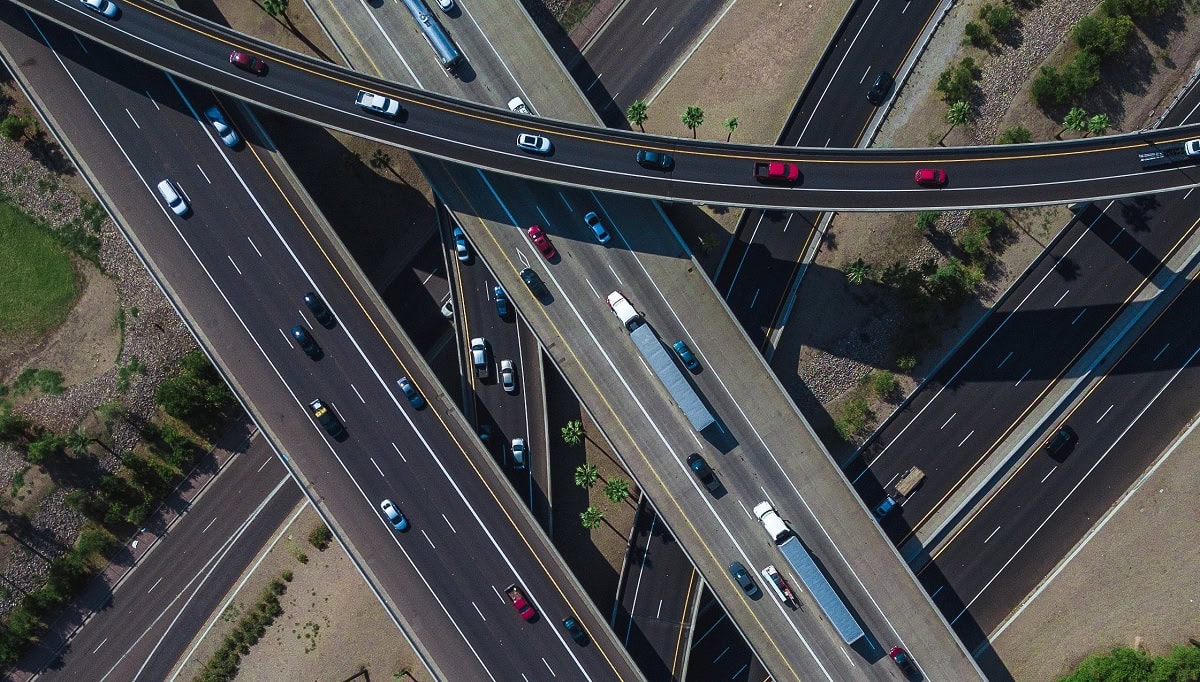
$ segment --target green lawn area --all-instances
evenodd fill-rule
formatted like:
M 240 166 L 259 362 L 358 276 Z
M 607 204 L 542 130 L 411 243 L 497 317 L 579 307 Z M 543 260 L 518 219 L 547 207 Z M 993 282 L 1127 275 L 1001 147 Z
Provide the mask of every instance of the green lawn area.
M 68 254 L 52 235 L 4 197 L 0 197 L 0 334 L 11 339 L 30 340 L 38 338 L 57 326 L 67 317 L 76 297 L 76 274 Z

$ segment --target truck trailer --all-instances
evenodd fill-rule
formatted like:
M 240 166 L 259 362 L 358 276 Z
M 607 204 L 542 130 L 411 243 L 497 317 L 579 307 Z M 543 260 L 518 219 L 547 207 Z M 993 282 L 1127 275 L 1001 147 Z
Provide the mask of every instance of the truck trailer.
M 774 541 L 785 558 L 846 644 L 851 644 L 866 635 L 845 603 L 827 579 L 799 538 L 784 522 L 770 502 L 764 501 L 754 506 L 754 514 Z
M 644 321 L 641 316 L 620 291 L 614 291 L 606 298 L 610 308 L 630 333 L 632 339 L 649 366 L 660 379 L 696 431 L 701 431 L 714 423 L 715 419 L 653 331 Z
M 1152 150 L 1139 153 L 1139 160 L 1143 169 L 1159 168 L 1186 162 L 1195 163 L 1200 162 L 1200 139 L 1194 139 L 1183 142 L 1152 145 Z

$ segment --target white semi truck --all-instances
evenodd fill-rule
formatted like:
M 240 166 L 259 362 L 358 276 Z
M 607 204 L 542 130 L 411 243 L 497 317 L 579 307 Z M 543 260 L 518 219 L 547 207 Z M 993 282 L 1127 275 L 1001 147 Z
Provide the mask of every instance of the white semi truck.
M 850 644 L 865 636 L 864 632 L 840 596 L 825 576 L 799 538 L 784 522 L 770 502 L 764 501 L 754 507 L 754 514 L 774 541 L 785 558 L 846 644 Z
M 714 423 L 715 419 L 652 330 L 620 291 L 615 291 L 608 295 L 607 301 L 610 308 L 630 333 L 632 339 L 646 361 L 668 390 L 676 403 L 688 419 L 692 427 L 698 432 Z

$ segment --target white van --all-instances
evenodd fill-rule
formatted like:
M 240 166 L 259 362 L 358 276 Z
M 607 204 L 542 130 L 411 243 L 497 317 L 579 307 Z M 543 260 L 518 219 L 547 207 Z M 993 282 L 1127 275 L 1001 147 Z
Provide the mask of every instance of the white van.
M 631 332 L 642 324 L 642 317 L 620 291 L 614 291 L 608 295 L 607 302 L 610 308 L 626 328 Z
M 176 215 L 181 217 L 187 214 L 189 210 L 189 205 L 175 185 L 168 179 L 163 179 L 157 185 L 157 190 L 163 200 Z
M 753 507 L 753 512 L 768 533 L 774 540 L 778 544 L 791 537 L 791 532 L 777 512 L 769 502 L 763 501 Z

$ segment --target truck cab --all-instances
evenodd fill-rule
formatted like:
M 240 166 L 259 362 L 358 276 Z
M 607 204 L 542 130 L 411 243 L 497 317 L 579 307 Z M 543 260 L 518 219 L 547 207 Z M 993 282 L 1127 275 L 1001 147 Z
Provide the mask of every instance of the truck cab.
M 774 508 L 769 502 L 765 501 L 756 505 L 753 509 L 754 514 L 774 541 L 779 544 L 787 540 L 792 534 L 790 530 Z
M 607 300 L 609 307 L 627 329 L 631 332 L 642 324 L 642 317 L 620 291 L 614 291 L 608 295 Z

